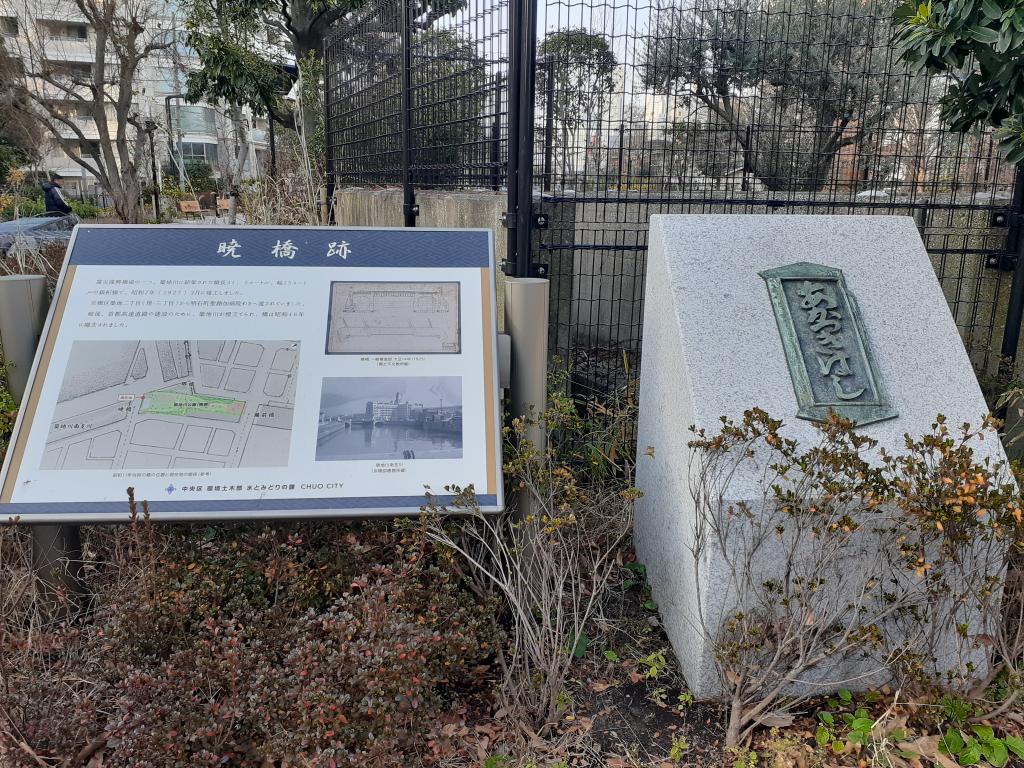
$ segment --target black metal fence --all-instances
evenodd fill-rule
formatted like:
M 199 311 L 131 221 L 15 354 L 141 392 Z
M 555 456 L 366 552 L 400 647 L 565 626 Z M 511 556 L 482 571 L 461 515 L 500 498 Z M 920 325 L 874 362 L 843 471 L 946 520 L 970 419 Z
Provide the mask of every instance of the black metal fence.
M 944 81 L 908 73 L 891 47 L 893 1 L 888 0 L 487 0 L 377 0 L 339 25 L 326 50 L 329 168 L 337 185 L 404 186 L 406 224 L 415 224 L 415 190 L 437 188 L 507 193 L 508 272 L 551 276 L 552 349 L 571 363 L 573 388 L 580 394 L 604 393 L 634 373 L 639 359 L 648 216 L 655 213 L 822 213 L 912 215 L 918 224 L 955 318 L 979 371 L 995 373 L 1001 353 L 1014 354 L 1019 334 L 1019 307 L 1010 308 L 1011 272 L 1016 265 L 1024 188 L 1014 170 L 999 161 L 990 133 L 952 134 L 937 119 Z

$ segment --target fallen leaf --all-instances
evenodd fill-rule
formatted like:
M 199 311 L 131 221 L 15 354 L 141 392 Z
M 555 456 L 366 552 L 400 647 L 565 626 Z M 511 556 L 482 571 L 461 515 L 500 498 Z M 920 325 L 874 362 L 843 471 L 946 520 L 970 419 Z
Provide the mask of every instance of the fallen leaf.
M 872 728 L 871 734 L 876 740 L 880 740 L 897 730 L 906 732 L 907 728 L 907 715 L 901 715 L 888 720 L 880 721 L 876 722 Z
M 776 728 L 787 727 L 794 724 L 795 718 L 793 714 L 782 712 L 770 712 L 763 715 L 756 720 L 757 723 L 768 728 Z
M 936 735 L 924 736 L 910 742 L 902 742 L 898 744 L 898 749 L 913 752 L 920 756 L 930 760 L 942 768 L 960 768 L 956 761 L 939 751 L 939 745 L 940 737 Z
M 534 748 L 543 749 L 547 747 L 547 743 L 523 723 L 519 722 L 519 728 L 527 737 Z

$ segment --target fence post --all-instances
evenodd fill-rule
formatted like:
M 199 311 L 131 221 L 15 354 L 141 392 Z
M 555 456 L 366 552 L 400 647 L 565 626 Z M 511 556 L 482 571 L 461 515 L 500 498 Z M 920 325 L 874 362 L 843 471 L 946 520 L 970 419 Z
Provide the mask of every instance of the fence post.
M 7 384 L 15 400 L 21 404 L 25 395 L 29 374 L 44 325 L 49 304 L 45 276 L 0 276 L 0 348 L 9 367 L 6 373 Z M 33 568 L 45 595 L 52 599 L 60 599 L 82 592 L 80 531 L 77 525 L 45 524 L 31 526 Z M 58 615 L 64 611 L 58 610 L 53 613 Z
M 520 0 L 522 20 L 518 42 L 520 50 L 520 62 L 522 69 L 519 93 L 520 107 L 518 118 L 519 169 L 517 176 L 518 196 L 516 214 L 516 277 L 531 277 L 533 216 L 534 109 L 535 97 L 537 9 L 537 0 Z M 543 309 L 546 317 L 547 307 Z
M 527 278 L 530 274 L 533 221 L 532 198 L 533 194 L 534 102 L 536 63 L 536 0 L 512 0 L 510 19 L 509 112 L 508 178 L 508 203 L 505 223 L 510 229 L 508 240 L 508 258 L 505 265 L 506 274 Z
M 1024 320 L 1024 226 L 1021 220 L 1024 216 L 1024 165 L 1018 164 L 1016 168 L 1014 188 L 1007 239 L 1007 250 L 1015 254 L 1015 259 L 1008 306 L 1001 347 L 1001 356 L 1005 361 L 1011 375 L 1014 371 L 1021 330 L 1021 325 Z
M 329 226 L 335 223 L 334 205 L 335 187 L 335 174 L 333 150 L 333 142 L 330 119 L 331 103 L 331 83 L 332 59 L 329 55 L 329 46 L 333 37 L 325 40 L 322 52 L 322 59 L 324 66 L 324 140 L 326 175 L 326 188 L 327 206 L 326 215 L 322 217 L 322 223 Z
M 418 210 L 415 200 L 412 177 L 412 112 L 413 108 L 412 77 L 412 43 L 411 38 L 414 21 L 412 0 L 399 0 L 401 11 L 400 23 L 402 56 L 401 71 L 401 140 L 403 203 L 403 223 L 405 227 L 415 227 Z

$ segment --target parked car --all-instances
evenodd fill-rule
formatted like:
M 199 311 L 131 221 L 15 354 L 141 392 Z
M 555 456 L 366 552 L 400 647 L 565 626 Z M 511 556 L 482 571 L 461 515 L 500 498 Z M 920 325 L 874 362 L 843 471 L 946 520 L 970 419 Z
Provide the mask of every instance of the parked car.
M 80 222 L 75 214 L 45 214 L 43 215 L 22 218 L 0 223 L 0 256 L 5 256 L 15 243 L 19 241 L 28 249 L 35 249 L 46 243 L 55 242 L 67 243 L 75 226 Z

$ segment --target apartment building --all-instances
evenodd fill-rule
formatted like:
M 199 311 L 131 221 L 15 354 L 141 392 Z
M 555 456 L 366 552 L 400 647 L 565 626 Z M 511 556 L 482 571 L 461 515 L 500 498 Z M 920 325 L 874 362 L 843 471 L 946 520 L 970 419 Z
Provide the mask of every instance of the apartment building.
M 176 173 L 180 163 L 207 162 L 215 178 L 220 177 L 238 153 L 234 129 L 223 108 L 204 103 L 188 105 L 180 95 L 184 92 L 186 72 L 201 65 L 193 52 L 180 43 L 182 20 L 174 3 L 153 0 L 146 33 L 172 44 L 142 62 L 133 88 L 134 110 L 143 121 L 151 121 L 158 180 L 167 168 Z M 50 71 L 88 76 L 95 58 L 95 30 L 73 5 L 63 0 L 0 0 L 0 42 L 14 57 L 45 62 Z M 91 113 L 92 103 L 80 101 L 48 84 L 30 83 L 49 103 L 71 120 L 82 134 L 81 138 L 70 126 L 60 129 L 63 137 L 77 142 L 76 152 L 85 157 L 98 153 L 99 130 Z M 38 170 L 62 174 L 67 197 L 106 201 L 93 175 L 76 163 L 52 138 L 46 142 Z M 267 120 L 244 113 L 245 145 L 242 149 L 242 177 L 252 177 L 268 155 Z M 152 182 L 148 137 L 143 171 L 144 183 Z M 115 114 L 109 108 L 107 116 L 113 131 Z

